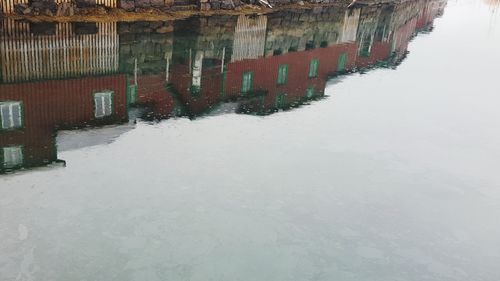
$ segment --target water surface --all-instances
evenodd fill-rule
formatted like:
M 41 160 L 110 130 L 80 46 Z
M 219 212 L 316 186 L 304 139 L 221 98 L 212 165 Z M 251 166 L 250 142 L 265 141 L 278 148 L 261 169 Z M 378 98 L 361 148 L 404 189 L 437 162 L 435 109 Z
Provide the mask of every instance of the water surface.
M 2 24 L 0 101 L 2 110 L 0 199 L 0 280 L 489 280 L 500 279 L 500 197 L 498 171 L 500 165 L 499 100 L 500 24 L 498 7 L 477 1 L 416 2 L 349 9 L 335 7 L 298 12 L 286 11 L 265 16 L 234 16 L 190 19 L 176 22 L 37 24 L 4 20 Z

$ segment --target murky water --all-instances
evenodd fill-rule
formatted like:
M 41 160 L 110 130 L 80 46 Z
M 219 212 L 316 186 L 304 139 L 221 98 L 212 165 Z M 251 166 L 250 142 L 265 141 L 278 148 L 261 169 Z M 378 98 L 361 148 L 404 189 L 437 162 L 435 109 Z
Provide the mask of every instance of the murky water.
M 411 1 L 396 5 L 362 6 L 348 9 L 337 7 L 253 16 L 222 16 L 170 22 L 32 23 L 2 20 L 0 96 L 1 121 L 0 232 L 0 280 L 7 280 L 465 280 L 500 280 L 500 179 L 500 114 L 499 107 L 500 19 L 498 2 L 461 1 Z

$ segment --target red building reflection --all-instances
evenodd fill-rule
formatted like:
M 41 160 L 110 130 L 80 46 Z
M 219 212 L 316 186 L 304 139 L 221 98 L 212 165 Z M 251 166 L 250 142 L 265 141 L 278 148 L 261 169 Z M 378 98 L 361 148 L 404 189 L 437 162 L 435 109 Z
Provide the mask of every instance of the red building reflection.
M 325 8 L 321 11 L 280 12 L 266 16 L 232 16 L 190 19 L 186 21 L 161 23 L 162 33 L 150 27 L 158 23 L 52 24 L 41 28 L 30 24 L 8 20 L 3 21 L 0 48 L 2 60 L 2 73 L 0 87 L 0 147 L 1 171 L 45 165 L 58 160 L 56 138 L 57 131 L 126 123 L 132 108 L 137 108 L 143 118 L 162 119 L 185 114 L 192 118 L 205 114 L 228 102 L 236 106 L 230 108 L 238 113 L 263 114 L 298 106 L 310 100 L 322 97 L 328 78 L 365 68 L 396 65 L 406 56 L 408 44 L 417 32 L 431 30 L 433 19 L 442 14 L 445 1 L 408 1 L 381 5 L 357 5 L 349 9 Z

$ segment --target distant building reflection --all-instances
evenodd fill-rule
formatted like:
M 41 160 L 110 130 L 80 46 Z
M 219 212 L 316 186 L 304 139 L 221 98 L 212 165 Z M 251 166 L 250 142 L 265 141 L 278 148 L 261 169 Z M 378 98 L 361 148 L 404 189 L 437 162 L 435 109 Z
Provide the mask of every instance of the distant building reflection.
M 408 1 L 381 5 L 357 5 L 348 9 L 336 7 L 296 11 L 282 11 L 267 15 L 196 17 L 181 21 L 157 22 L 62 23 L 28 23 L 4 19 L 1 23 L 0 56 L 1 60 L 0 93 L 0 171 L 4 172 L 20 168 L 36 167 L 58 162 L 56 136 L 59 131 L 103 126 L 116 133 L 123 131 L 104 126 L 133 122 L 136 116 L 147 119 L 162 119 L 178 116 L 197 117 L 221 108 L 226 112 L 265 115 L 284 109 L 296 107 L 323 96 L 326 83 L 329 77 L 365 68 L 395 66 L 406 56 L 408 43 L 416 33 L 431 30 L 433 19 L 442 14 L 445 1 Z M 75 145 L 64 143 L 61 147 L 80 147 L 86 144 Z M 71 142 L 76 138 L 64 138 Z

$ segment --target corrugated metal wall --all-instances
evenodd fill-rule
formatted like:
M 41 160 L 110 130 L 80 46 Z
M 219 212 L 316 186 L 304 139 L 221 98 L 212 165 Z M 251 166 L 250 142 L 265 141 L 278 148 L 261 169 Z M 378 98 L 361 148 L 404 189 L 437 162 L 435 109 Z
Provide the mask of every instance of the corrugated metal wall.
M 56 153 L 54 136 L 57 129 L 64 128 L 82 127 L 88 125 L 118 124 L 127 120 L 126 89 L 126 76 L 122 74 L 115 74 L 106 76 L 61 80 L 53 80 L 12 84 L 0 84 L 0 101 L 10 100 L 15 101 L 21 101 L 23 105 L 23 129 L 9 131 L 0 133 L 0 147 L 12 145 L 22 145 L 24 149 L 24 166 L 32 166 L 41 165 L 46 161 L 52 161 L 56 159 Z M 94 114 L 93 93 L 102 90 L 114 90 L 114 99 L 113 116 L 101 119 L 96 119 Z
M 126 89 L 126 75 L 122 74 L 113 74 L 104 76 L 59 80 L 51 80 L 32 82 L 13 84 L 6 84 L 0 85 L 0 101 L 9 100 L 22 101 L 24 109 L 25 127 L 48 127 L 52 128 L 61 127 L 81 127 L 87 124 L 92 124 L 93 121 L 97 121 L 94 115 L 94 106 L 93 93 L 98 91 L 109 90 L 114 91 L 114 117 L 117 120 L 123 120 L 127 118 Z

